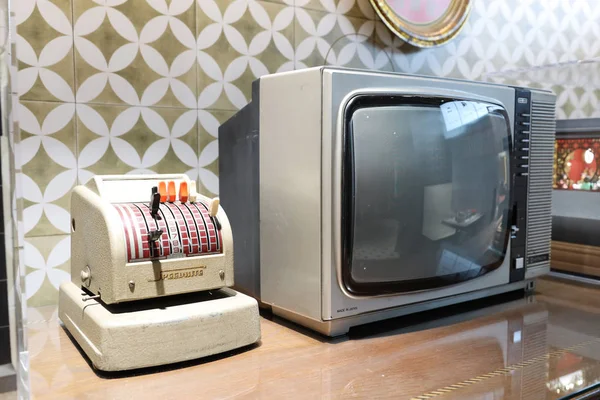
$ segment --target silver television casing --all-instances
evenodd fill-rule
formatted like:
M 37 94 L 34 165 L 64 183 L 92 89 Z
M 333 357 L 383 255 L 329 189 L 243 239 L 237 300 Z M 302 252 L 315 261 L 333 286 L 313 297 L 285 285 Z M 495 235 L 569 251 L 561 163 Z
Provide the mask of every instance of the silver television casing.
M 514 139 L 516 89 L 508 86 L 439 78 L 322 67 L 264 76 L 254 83 L 252 102 L 219 129 L 221 202 L 230 215 L 234 237 L 235 257 L 235 287 L 272 307 L 273 313 L 329 336 L 345 334 L 350 327 L 379 320 L 427 310 L 506 292 L 533 287 L 532 279 L 549 272 L 549 260 L 527 264 L 524 279 L 510 284 L 511 261 L 509 244 L 503 264 L 494 271 L 470 281 L 435 289 L 389 295 L 357 296 L 347 291 L 341 280 L 341 194 L 343 115 L 345 104 L 357 94 L 377 93 L 395 95 L 446 96 L 485 101 L 503 106 L 510 119 L 511 134 Z M 551 230 L 552 164 L 555 128 L 555 95 L 547 91 L 531 89 L 531 115 L 530 172 L 528 188 L 526 258 L 538 254 L 549 254 Z

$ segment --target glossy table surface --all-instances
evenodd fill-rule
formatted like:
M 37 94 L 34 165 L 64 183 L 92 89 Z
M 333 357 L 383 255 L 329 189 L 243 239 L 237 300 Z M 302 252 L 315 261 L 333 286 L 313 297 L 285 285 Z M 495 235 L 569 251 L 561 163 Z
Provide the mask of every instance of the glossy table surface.
M 548 280 L 539 280 L 535 295 L 502 297 L 416 316 L 377 323 L 355 329 L 349 336 L 330 340 L 279 319 L 262 318 L 262 342 L 258 346 L 206 360 L 120 374 L 106 374 L 94 371 L 60 324 L 55 307 L 30 309 L 28 319 L 31 389 L 34 398 L 87 399 L 181 399 L 185 398 L 254 399 L 382 398 L 399 399 L 558 399 L 600 382 L 600 288 Z

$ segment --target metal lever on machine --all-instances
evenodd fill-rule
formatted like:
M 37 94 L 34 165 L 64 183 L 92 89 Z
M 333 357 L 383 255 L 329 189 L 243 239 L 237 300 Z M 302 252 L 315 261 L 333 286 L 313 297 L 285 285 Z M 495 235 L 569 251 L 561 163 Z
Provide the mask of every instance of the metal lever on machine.
M 219 210 L 219 206 L 220 202 L 219 198 L 212 198 L 214 199 L 210 200 L 209 207 L 209 214 L 218 230 L 221 230 L 222 227 L 217 217 L 217 214 Z
M 158 227 L 158 222 L 159 216 L 158 212 L 160 207 L 161 200 L 161 196 L 159 192 L 157 187 L 153 187 L 150 202 L 150 211 L 151 215 L 155 222 L 157 229 Z M 149 231 L 149 242 L 155 242 L 163 235 L 163 231 L 159 229 L 155 230 Z
M 218 213 L 220 201 L 219 198 L 214 198 L 210 200 L 209 207 L 209 213 L 211 217 L 216 217 L 217 213 Z

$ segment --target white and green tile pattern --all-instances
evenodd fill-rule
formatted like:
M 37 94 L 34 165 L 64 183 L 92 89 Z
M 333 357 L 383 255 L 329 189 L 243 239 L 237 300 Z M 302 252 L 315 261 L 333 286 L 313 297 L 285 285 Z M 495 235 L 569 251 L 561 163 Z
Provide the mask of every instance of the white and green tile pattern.
M 600 56 L 600 47 L 596 39 L 600 26 L 600 3 L 582 0 L 556 1 L 528 0 L 475 0 L 471 17 L 461 34 L 448 45 L 419 51 L 394 37 L 376 15 L 367 0 L 14 0 L 17 24 L 18 86 L 22 140 L 17 146 L 24 210 L 22 234 L 26 237 L 27 293 L 32 306 L 56 302 L 56 284 L 67 277 L 68 254 L 59 260 L 49 246 L 60 246 L 61 252 L 68 251 L 69 192 L 74 185 L 87 182 L 93 174 L 186 172 L 198 182 L 199 189 L 209 195 L 218 195 L 218 125 L 250 101 L 251 82 L 264 74 L 327 64 L 372 69 L 482 80 L 497 71 Z M 599 91 L 587 87 L 584 91 L 554 82 L 551 87 L 559 93 L 559 117 L 598 116 Z

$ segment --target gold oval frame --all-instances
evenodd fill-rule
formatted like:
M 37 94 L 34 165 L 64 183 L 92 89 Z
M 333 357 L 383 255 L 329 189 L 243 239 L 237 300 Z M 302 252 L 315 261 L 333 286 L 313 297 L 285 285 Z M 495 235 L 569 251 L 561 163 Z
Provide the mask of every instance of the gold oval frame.
M 453 0 L 447 10 L 439 18 L 432 22 L 427 24 L 417 24 L 406 21 L 395 13 L 389 6 L 387 0 L 369 0 L 377 13 L 382 20 L 392 32 L 405 41 L 417 47 L 431 47 L 440 45 L 449 41 L 459 34 L 470 14 L 471 8 L 471 0 Z

